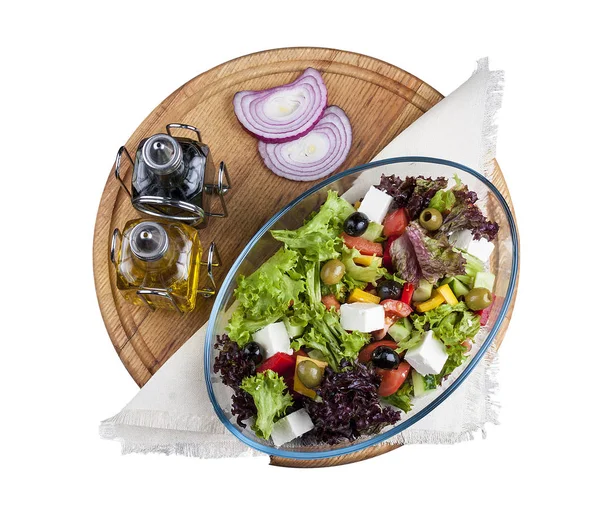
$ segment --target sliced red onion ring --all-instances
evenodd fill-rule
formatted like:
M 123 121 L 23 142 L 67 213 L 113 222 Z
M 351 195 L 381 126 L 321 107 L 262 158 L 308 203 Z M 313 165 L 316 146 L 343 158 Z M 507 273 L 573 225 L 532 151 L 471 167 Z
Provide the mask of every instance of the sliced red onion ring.
M 336 170 L 345 160 L 349 152 L 352 140 L 352 132 L 350 123 L 344 111 L 336 106 L 329 106 L 316 126 L 306 135 L 293 141 L 276 144 L 259 141 L 258 146 L 259 151 L 267 167 L 279 176 L 296 181 L 312 181 L 322 178 Z
M 287 142 L 302 136 L 311 130 L 321 118 L 327 103 L 327 89 L 320 73 L 314 69 L 308 67 L 303 74 L 295 81 L 286 85 L 260 91 L 242 91 L 235 94 L 233 102 L 235 114 L 242 125 L 251 133 L 264 142 L 273 143 Z

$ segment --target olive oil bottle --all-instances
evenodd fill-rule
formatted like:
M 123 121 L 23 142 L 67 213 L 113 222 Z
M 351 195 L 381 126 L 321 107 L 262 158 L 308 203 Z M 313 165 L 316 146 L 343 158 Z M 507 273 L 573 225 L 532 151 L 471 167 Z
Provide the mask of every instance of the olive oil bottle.
M 121 236 L 121 246 L 117 254 L 111 253 L 112 259 L 116 267 L 117 287 L 126 300 L 136 305 L 145 305 L 151 308 L 175 309 L 184 312 L 192 311 L 196 305 L 202 249 L 197 230 L 183 223 L 166 221 L 161 219 L 153 220 L 140 219 L 127 222 Z M 116 228 L 113 237 L 118 236 L 119 232 Z

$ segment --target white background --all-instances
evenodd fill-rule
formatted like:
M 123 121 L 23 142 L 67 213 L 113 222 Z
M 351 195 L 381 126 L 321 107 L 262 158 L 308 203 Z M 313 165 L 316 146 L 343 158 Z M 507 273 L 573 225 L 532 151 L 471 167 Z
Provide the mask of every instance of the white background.
M 598 445 L 598 253 L 598 158 L 598 25 L 588 2 L 378 2 L 278 1 L 270 2 L 98 2 L 3 2 L 0 14 L 1 244 L 3 293 L 1 314 L 0 505 L 177 505 L 189 502 L 225 505 L 499 505 L 531 503 L 535 505 L 597 505 Z M 268 467 L 267 459 L 202 461 L 180 457 L 121 455 L 118 444 L 97 438 L 98 421 L 116 413 L 138 391 L 108 340 L 95 297 L 91 262 L 92 234 L 98 203 L 117 148 L 162 99 L 194 76 L 226 60 L 262 49 L 304 45 L 331 47 L 365 53 L 404 68 L 446 94 L 466 80 L 479 57 L 489 55 L 492 68 L 507 71 L 497 155 L 514 198 L 522 242 L 522 266 L 517 308 L 501 353 L 501 425 L 489 428 L 488 438 L 454 446 L 412 446 L 363 463 L 333 469 L 291 470 Z

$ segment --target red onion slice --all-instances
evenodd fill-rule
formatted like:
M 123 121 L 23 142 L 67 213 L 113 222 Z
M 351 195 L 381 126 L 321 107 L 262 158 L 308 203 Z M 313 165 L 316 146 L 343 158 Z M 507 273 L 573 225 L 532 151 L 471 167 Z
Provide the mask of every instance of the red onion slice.
M 244 128 L 261 140 L 268 143 L 277 143 L 290 141 L 304 135 L 312 129 L 322 117 L 327 103 L 327 90 L 321 74 L 313 68 L 307 68 L 303 74 L 295 81 L 286 85 L 260 91 L 242 91 L 235 94 L 233 101 L 234 111 L 238 119 Z
M 322 118 L 310 132 L 301 138 L 289 142 L 276 144 L 259 141 L 258 146 L 259 152 L 268 168 L 277 175 L 294 181 L 312 181 L 322 178 L 336 170 L 345 160 L 349 152 L 352 140 L 352 132 L 350 123 L 344 111 L 335 105 L 326 109 Z

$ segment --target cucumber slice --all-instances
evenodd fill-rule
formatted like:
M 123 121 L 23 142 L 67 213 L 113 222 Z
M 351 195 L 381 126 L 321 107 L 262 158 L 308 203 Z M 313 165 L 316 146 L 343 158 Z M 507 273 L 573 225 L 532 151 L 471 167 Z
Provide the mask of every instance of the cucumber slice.
M 474 280 L 473 277 L 466 275 L 457 275 L 453 278 L 455 278 L 466 286 L 472 289 Z
M 287 331 L 290 338 L 294 338 L 298 337 L 302 335 L 304 331 L 304 327 L 302 326 L 296 326 L 292 325 L 287 317 L 284 317 L 283 321 L 285 325 Z
M 413 328 L 413 325 L 411 321 L 408 317 L 404 317 L 402 320 L 403 324 L 403 326 L 412 332 Z
M 411 333 L 411 329 L 409 329 L 403 325 L 403 321 L 398 321 L 391 326 L 388 330 L 388 334 L 397 342 L 400 342 L 408 338 Z M 412 323 L 411 326 L 412 329 Z
M 428 300 L 431 296 L 433 287 L 433 284 L 423 279 L 421 279 L 418 286 L 414 292 L 412 300 L 415 302 L 420 302 Z
M 411 378 L 414 390 L 414 397 L 420 397 L 424 395 L 426 391 L 425 390 L 425 385 L 424 380 L 422 376 L 415 371 L 417 370 L 412 369 L 411 374 Z
M 413 384 L 414 392 L 414 397 L 420 397 L 425 395 L 435 390 L 435 387 L 428 387 L 428 384 L 431 384 L 431 382 L 426 382 L 426 379 L 415 370 L 413 368 L 411 371 L 411 379 Z M 428 380 L 432 381 L 432 377 L 428 375 Z
M 493 273 L 485 272 L 478 272 L 475 277 L 473 287 L 476 288 L 485 288 L 492 292 L 493 290 L 495 280 L 495 276 Z
M 452 290 L 456 297 L 464 296 L 470 291 L 469 287 L 464 284 L 456 278 L 455 278 L 450 282 L 450 286 Z
M 443 285 L 447 284 L 451 285 L 451 283 L 454 279 L 454 277 L 449 277 L 445 278 L 436 284 L 437 287 L 443 286 Z
M 375 222 L 370 222 L 366 231 L 365 231 L 361 237 L 369 241 L 374 241 L 382 236 L 384 226 Z

